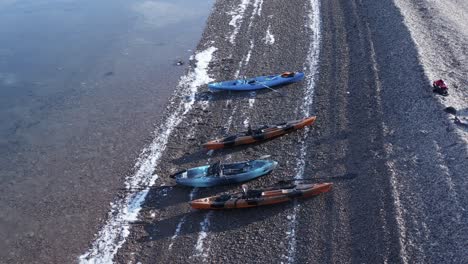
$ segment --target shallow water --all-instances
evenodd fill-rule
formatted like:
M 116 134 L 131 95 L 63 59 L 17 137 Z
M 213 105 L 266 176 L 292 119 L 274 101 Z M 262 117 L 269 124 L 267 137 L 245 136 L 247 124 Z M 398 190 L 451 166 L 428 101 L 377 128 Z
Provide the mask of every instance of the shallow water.
M 169 0 L 142 1 L 98 0 L 0 0 L 0 179 L 0 234 L 4 239 L 5 254 L 12 260 L 19 259 L 51 260 L 58 261 L 69 260 L 70 256 L 58 256 L 59 247 L 81 246 L 89 242 L 84 240 L 95 232 L 96 214 L 105 213 L 118 185 L 127 174 L 161 117 L 165 103 L 182 75 L 201 35 L 213 1 Z M 49 240 L 61 225 L 67 225 L 68 234 L 61 239 Z M 90 224 L 90 230 L 73 233 Z M 80 253 L 84 248 L 75 248 L 72 253 Z M 44 248 L 54 253 L 47 257 L 48 251 L 41 252 Z M 180 60 L 185 63 L 181 66 L 174 65 Z M 82 213 L 84 205 L 88 206 L 86 214 Z M 68 255 L 70 250 L 59 254 Z
M 172 65 L 178 58 L 187 59 L 200 35 L 203 23 L 213 1 L 198 2 L 184 0 L 174 1 L 95 1 L 55 0 L 17 1 L 11 0 L 0 2 L 0 121 L 0 142 L 3 154 L 14 145 L 24 142 L 33 143 L 22 134 L 37 126 L 44 119 L 42 115 L 52 108 L 56 108 L 69 100 L 79 100 L 81 96 L 89 96 L 89 91 L 96 83 L 116 77 L 134 79 L 134 86 L 147 79 L 158 80 L 167 76 L 162 72 L 181 71 Z M 132 72 L 131 68 L 143 65 L 152 68 L 150 77 L 144 72 Z M 114 67 L 117 62 L 128 67 L 127 71 L 117 72 Z M 109 84 L 105 89 L 112 93 L 113 88 Z M 128 87 L 135 90 L 139 87 Z

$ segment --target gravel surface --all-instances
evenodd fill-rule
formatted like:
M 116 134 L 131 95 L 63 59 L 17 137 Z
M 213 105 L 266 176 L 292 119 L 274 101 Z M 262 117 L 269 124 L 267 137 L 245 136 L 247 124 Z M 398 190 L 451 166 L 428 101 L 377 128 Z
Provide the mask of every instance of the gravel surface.
M 433 1 L 406 1 L 394 0 L 404 16 L 404 20 L 409 29 L 418 52 L 419 58 L 423 65 L 424 70 L 431 82 L 438 79 L 442 79 L 448 84 L 450 96 L 446 97 L 440 97 L 438 101 L 446 107 L 451 106 L 457 108 L 459 117 L 465 125 L 461 125 L 457 126 L 457 132 L 468 143 L 468 69 L 466 66 L 468 62 L 468 2 L 457 0 Z
M 289 96 L 283 97 L 268 90 L 255 93 L 208 93 L 206 85 L 199 86 L 193 103 L 170 135 L 153 174 L 158 176 L 154 186 L 146 197 L 137 221 L 132 222 L 130 232 L 113 260 L 119 263 L 253 263 L 462 263 L 468 260 L 466 251 L 468 238 L 466 207 L 468 203 L 466 176 L 468 169 L 466 144 L 460 129 L 443 110 L 445 106 L 434 96 L 412 33 L 405 23 L 405 18 L 393 1 L 333 0 L 320 2 L 320 34 L 313 29 L 316 1 L 229 1 L 217 0 L 197 49 L 198 53 L 216 46 L 208 68 L 209 76 L 217 81 L 244 76 L 253 76 L 301 69 L 312 74 L 303 82 L 279 88 Z M 249 183 L 251 187 L 268 185 L 282 179 L 325 177 L 357 173 L 356 179 L 337 179 L 331 192 L 312 199 L 254 209 L 209 212 L 191 210 L 186 201 L 226 191 L 239 190 L 239 186 L 199 189 L 164 187 L 173 184 L 168 175 L 178 170 L 218 160 L 233 161 L 253 159 L 269 153 L 279 164 L 279 168 L 269 175 Z M 226 133 L 245 129 L 245 124 L 274 123 L 303 117 L 305 113 L 317 114 L 318 119 L 311 128 L 260 144 L 208 153 L 199 148 L 202 143 Z M 168 106 L 167 115 L 177 110 L 186 99 L 177 92 Z M 320 54 L 316 62 L 313 43 L 320 43 Z

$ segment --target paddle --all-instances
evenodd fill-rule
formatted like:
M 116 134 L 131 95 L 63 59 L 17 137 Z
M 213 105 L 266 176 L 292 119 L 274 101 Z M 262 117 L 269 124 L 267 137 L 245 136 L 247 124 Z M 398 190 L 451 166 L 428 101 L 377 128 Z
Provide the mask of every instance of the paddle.
M 260 85 L 264 86 L 264 87 L 269 89 L 280 94 L 281 95 L 285 97 L 286 97 L 288 96 L 284 93 L 276 90 L 264 84 L 259 82 Z
M 174 185 L 175 186 L 170 185 L 166 186 L 154 186 L 142 187 L 144 186 L 131 188 L 130 189 L 124 188 L 120 188 L 119 190 L 126 192 L 143 191 L 147 189 L 151 190 L 156 189 L 156 190 L 161 189 L 172 188 L 176 186 Z
M 266 159 L 272 156 L 268 154 L 266 155 L 261 156 L 258 158 L 256 158 L 261 160 L 262 159 Z
M 355 173 L 349 173 L 341 176 L 321 177 L 313 178 L 299 179 L 281 180 L 276 183 L 279 184 L 283 184 L 293 182 L 300 182 L 315 181 L 334 180 L 350 180 L 356 178 L 358 175 Z
M 270 186 L 271 187 L 284 184 L 298 182 L 313 182 L 331 180 L 339 181 L 342 180 L 351 180 L 357 177 L 359 175 L 355 173 L 349 173 L 341 176 L 323 177 L 314 178 L 298 179 L 281 180 L 276 183 L 275 184 Z M 176 185 L 171 186 L 171 185 L 167 186 L 159 186 L 139 187 L 128 189 L 124 188 L 120 189 L 127 192 L 136 191 L 142 191 L 148 189 L 150 190 L 155 189 L 159 189 L 172 188 L 176 186 Z M 267 158 L 271 156 L 269 155 L 265 155 L 259 158 L 259 159 L 263 158 Z
M 177 175 L 187 171 L 186 169 L 179 171 L 170 175 L 169 177 L 174 179 L 176 176 Z

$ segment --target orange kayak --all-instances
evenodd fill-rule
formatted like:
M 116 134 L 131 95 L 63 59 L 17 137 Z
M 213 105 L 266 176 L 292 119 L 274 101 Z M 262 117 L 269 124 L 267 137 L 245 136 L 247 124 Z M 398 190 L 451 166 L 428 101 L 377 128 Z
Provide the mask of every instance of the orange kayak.
M 213 140 L 203 144 L 203 147 L 214 150 L 223 148 L 236 146 L 258 142 L 278 137 L 286 134 L 293 131 L 304 128 L 306 126 L 313 124 L 316 119 L 316 115 L 299 120 L 291 121 L 275 125 L 268 126 L 264 126 L 257 129 L 243 132 L 238 135 L 234 135 L 219 139 Z
M 301 184 L 284 187 L 280 187 L 256 190 L 249 190 L 246 192 L 241 192 L 233 194 L 226 194 L 203 198 L 194 200 L 190 202 L 191 207 L 197 209 L 225 209 L 244 208 L 275 204 L 290 201 L 296 198 L 305 198 L 318 195 L 329 191 L 332 187 L 332 183 L 321 183 L 319 184 Z

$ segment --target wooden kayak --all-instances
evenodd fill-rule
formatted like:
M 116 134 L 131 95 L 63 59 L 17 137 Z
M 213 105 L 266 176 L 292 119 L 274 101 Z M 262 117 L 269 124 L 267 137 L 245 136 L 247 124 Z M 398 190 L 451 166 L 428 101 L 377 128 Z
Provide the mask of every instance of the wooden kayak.
M 304 128 L 304 127 L 312 124 L 316 121 L 316 116 L 312 116 L 299 120 L 291 121 L 279 124 L 266 126 L 261 127 L 253 130 L 241 132 L 240 134 L 236 135 L 231 135 L 227 137 L 210 141 L 202 145 L 207 149 L 212 149 L 212 150 L 254 143 L 278 137 L 286 134 L 293 131 Z
M 249 190 L 246 192 L 241 192 L 233 194 L 225 194 L 204 198 L 194 200 L 190 202 L 191 207 L 197 209 L 225 209 L 246 208 L 281 203 L 293 200 L 295 198 L 305 198 L 318 195 L 329 191 L 332 187 L 332 183 L 321 183 L 319 184 L 301 184 L 285 187 L 281 187 L 256 190 Z

